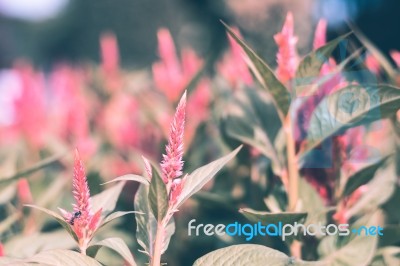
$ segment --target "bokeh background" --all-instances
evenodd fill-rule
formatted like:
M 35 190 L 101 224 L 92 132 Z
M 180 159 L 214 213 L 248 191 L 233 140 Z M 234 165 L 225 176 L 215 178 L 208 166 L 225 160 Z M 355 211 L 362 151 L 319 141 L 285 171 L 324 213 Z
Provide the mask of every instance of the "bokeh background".
M 88 105 L 89 131 L 95 131 L 94 141 L 102 137 L 107 140 L 97 147 L 104 157 L 90 150 L 85 161 L 88 167 L 89 184 L 94 194 L 103 190 L 97 185 L 120 174 L 141 171 L 140 165 L 133 166 L 133 161 L 138 162 L 142 152 L 154 160 L 160 159 L 165 142 L 165 130 L 169 124 L 156 128 L 150 126 L 155 122 L 141 116 L 138 110 L 147 109 L 160 113 L 166 110 L 171 114 L 177 99 L 170 100 L 167 107 L 154 105 L 152 97 L 158 96 L 151 93 L 142 94 L 142 90 L 154 86 L 149 85 L 152 65 L 159 60 L 157 33 L 160 28 L 169 28 L 179 52 L 189 46 L 208 63 L 207 76 L 212 78 L 216 71 L 215 63 L 221 59 L 228 47 L 225 29 L 219 20 L 237 26 L 245 38 L 271 66 L 276 67 L 276 46 L 272 36 L 280 31 L 288 10 L 294 14 L 295 32 L 299 39 L 298 47 L 300 55 L 310 51 L 315 27 L 320 17 L 328 21 L 328 40 L 349 31 L 348 23 L 353 23 L 386 55 L 392 50 L 400 50 L 400 36 L 398 26 L 400 22 L 400 1 L 394 0 L 158 0 L 0 0 L 0 127 L 10 124 L 10 117 L 19 114 L 9 114 L 12 79 L 9 74 L 10 69 L 21 71 L 21 77 L 27 77 L 27 84 L 33 85 L 44 76 L 46 88 L 51 87 L 53 77 L 61 93 L 55 105 L 62 104 L 65 91 L 77 84 L 83 87 L 82 91 L 76 93 L 77 101 L 70 104 L 85 109 Z M 197 196 L 197 201 L 190 201 L 176 216 L 177 232 L 173 237 L 165 259 L 170 265 L 190 265 L 199 257 L 212 250 L 244 240 L 223 241 L 209 237 L 191 238 L 187 236 L 187 222 L 195 217 L 200 222 L 220 223 L 244 220 L 237 212 L 238 207 L 248 205 L 256 209 L 263 207 L 261 192 L 248 178 L 247 169 L 224 170 L 223 176 L 215 180 L 212 194 L 206 192 Z M 189 171 L 227 152 L 220 143 L 218 128 L 211 113 L 199 112 L 204 115 L 196 125 L 188 128 L 194 131 L 184 160 L 195 163 L 184 166 Z M 109 93 L 105 87 L 112 86 L 114 76 L 98 71 L 102 63 L 100 40 L 105 33 L 114 33 L 118 44 L 120 69 L 128 92 L 122 96 L 142 95 L 128 103 L 117 93 Z M 128 120 L 128 126 L 139 124 L 138 135 L 126 137 L 133 143 L 132 148 L 113 139 L 119 133 L 106 128 L 107 136 L 102 136 L 102 123 L 97 130 L 92 130 L 97 124 L 96 111 L 107 109 L 102 121 L 111 127 L 125 124 L 124 115 L 134 113 Z M 132 217 L 124 217 L 123 221 L 104 235 L 115 235 L 123 237 L 140 262 L 147 258 L 136 251 L 139 247 L 134 239 L 135 224 Z M 31 184 L 34 198 L 38 198 L 52 178 L 48 177 L 55 172 L 61 172 L 67 186 L 72 171 L 68 162 L 61 162 L 42 178 L 41 173 L 33 177 Z M 29 147 L 23 156 L 22 165 L 29 165 L 52 154 L 57 148 L 43 150 Z M 133 194 L 137 188 L 137 184 L 128 184 L 117 205 L 119 210 L 131 210 Z M 255 239 L 254 243 L 266 244 L 278 249 L 285 249 L 282 243 L 270 243 L 265 239 Z M 194 116 L 198 106 L 202 106 L 202 94 L 189 112 Z M 33 101 L 31 106 L 19 109 L 29 114 L 33 110 L 40 112 Z M 26 126 L 32 131 L 48 130 L 39 124 L 34 127 L 27 122 Z M 49 232 L 56 228 L 54 224 L 46 224 L 42 231 Z M 0 235 L 3 242 L 14 238 L 12 233 Z M 240 158 L 242 165 L 249 165 L 248 156 L 242 154 Z M 225 196 L 234 202 L 222 202 L 215 195 Z M 4 159 L 9 150 L 1 150 L 0 157 Z M 113 58 L 113 43 L 111 49 L 103 48 L 103 53 L 108 50 Z M 76 143 L 67 137 L 66 142 L 72 146 Z M 17 226 L 11 231 L 17 234 L 21 228 Z M 109 78 L 110 84 L 98 84 Z M 113 255 L 106 253 L 102 259 L 107 262 L 107 256 Z M 76 146 L 91 146 L 86 142 Z M 8 211 L 0 210 L 0 217 Z M 53 205 L 66 198 L 60 197 Z M 25 100 L 33 97 L 26 93 Z M 114 153 L 115 146 L 121 149 Z M 260 164 L 269 164 L 260 159 Z M 78 83 L 67 83 L 68 79 Z M 155 97 L 155 103 L 161 103 Z M 233 180 L 226 181 L 229 176 Z

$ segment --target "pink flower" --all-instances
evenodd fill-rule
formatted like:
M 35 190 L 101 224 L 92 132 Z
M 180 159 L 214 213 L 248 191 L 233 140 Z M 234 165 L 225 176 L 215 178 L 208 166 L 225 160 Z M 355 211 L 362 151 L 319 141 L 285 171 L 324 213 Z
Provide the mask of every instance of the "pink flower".
M 398 51 L 392 50 L 390 53 L 390 54 L 392 58 L 395 62 L 398 68 L 399 66 L 400 68 L 400 52 Z
M 325 19 L 324 19 L 320 19 L 317 25 L 315 32 L 314 40 L 313 45 L 314 50 L 315 50 L 325 45 L 326 43 L 327 22 Z
M 75 204 L 73 204 L 73 212 L 71 213 L 59 208 L 65 219 L 71 226 L 76 234 L 78 238 L 79 242 L 79 246 L 82 253 L 85 253 L 88 245 L 93 236 L 94 233 L 99 225 L 102 209 L 93 214 L 90 201 L 90 193 L 84 168 L 78 152 L 76 149 L 75 154 L 74 166 L 73 185 L 73 193 L 75 201 Z
M 293 16 L 290 11 L 287 15 L 284 25 L 281 32 L 277 33 L 274 37 L 276 44 L 278 45 L 277 62 L 278 65 L 276 73 L 278 78 L 282 83 L 286 84 L 295 77 L 296 70 L 298 65 L 298 57 L 296 49 L 296 44 L 298 40 L 296 36 L 294 36 L 294 25 Z
M 102 64 L 102 68 L 103 74 L 105 78 L 105 83 L 106 87 L 113 91 L 117 90 L 117 89 L 121 88 L 121 80 L 119 74 L 119 54 L 118 45 L 116 37 L 113 33 L 105 33 L 101 35 L 100 42 L 101 56 Z
M 0 257 L 4 256 L 4 248 L 2 243 L 0 241 Z
M 45 144 L 47 122 L 46 105 L 44 79 L 43 75 L 36 73 L 30 65 L 24 62 L 18 62 L 16 68 L 18 74 L 20 78 L 21 86 L 22 90 L 20 96 L 15 100 L 14 105 L 15 120 L 14 123 L 15 128 L 28 142 L 33 148 L 40 148 Z
M 365 64 L 368 69 L 373 73 L 377 75 L 378 74 L 379 74 L 381 67 L 379 62 L 372 54 L 368 53 L 366 56 L 365 60 Z
M 19 179 L 17 183 L 17 192 L 18 198 L 21 204 L 23 205 L 27 204 L 31 204 L 33 201 L 32 195 L 31 192 L 28 181 L 26 178 L 21 178 L 23 179 Z
M 230 49 L 224 56 L 221 62 L 218 63 L 217 67 L 218 71 L 224 79 L 228 81 L 229 85 L 234 89 L 235 89 L 244 84 L 248 86 L 252 85 L 253 81 L 252 77 L 245 60 L 245 55 L 243 50 L 237 42 L 228 34 L 228 38 Z M 236 35 L 241 36 L 238 28 L 232 28 Z
M 177 107 L 176 112 L 171 125 L 168 143 L 166 147 L 166 154 L 163 155 L 163 159 L 161 163 L 161 167 L 164 181 L 166 183 L 172 180 L 181 176 L 184 163 L 182 159 L 183 155 L 183 142 L 185 122 L 186 95 L 186 92 L 182 97 Z
M 172 37 L 167 29 L 160 29 L 157 34 L 159 46 L 158 48 L 161 61 L 157 62 L 153 64 L 153 75 L 155 84 L 158 89 L 165 94 L 170 102 L 176 102 L 183 91 L 193 77 L 201 67 L 202 62 L 192 50 L 184 49 L 181 57 L 183 61 L 180 62 L 177 55 Z

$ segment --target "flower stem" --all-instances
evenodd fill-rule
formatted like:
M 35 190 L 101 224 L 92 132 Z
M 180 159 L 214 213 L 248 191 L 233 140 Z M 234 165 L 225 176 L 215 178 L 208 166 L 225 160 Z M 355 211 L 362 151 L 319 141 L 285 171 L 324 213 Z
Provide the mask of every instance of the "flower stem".
M 295 148 L 295 142 L 294 138 L 293 133 L 292 123 L 290 114 L 288 114 L 285 121 L 285 126 L 284 124 L 285 129 L 287 144 L 287 154 L 288 166 L 289 182 L 289 186 L 288 197 L 289 203 L 288 207 L 289 211 L 295 211 L 297 205 L 298 197 L 299 175 L 298 171 L 298 167 Z
M 161 264 L 161 258 L 162 246 L 164 235 L 164 227 L 162 221 L 158 223 L 155 242 L 154 245 L 154 247 L 153 256 L 152 256 L 150 265 L 153 266 L 160 266 Z

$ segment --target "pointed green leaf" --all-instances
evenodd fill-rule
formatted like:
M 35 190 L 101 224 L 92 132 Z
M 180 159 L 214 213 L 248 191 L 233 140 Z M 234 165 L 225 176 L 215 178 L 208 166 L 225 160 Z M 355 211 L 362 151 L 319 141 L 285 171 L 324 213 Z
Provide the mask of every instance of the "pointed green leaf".
M 143 249 L 143 252 L 149 255 L 153 254 L 153 244 L 155 240 L 157 227 L 157 221 L 152 212 L 150 204 L 148 197 L 149 191 L 149 186 L 141 184 L 136 193 L 134 203 L 134 207 L 136 211 L 143 214 L 135 215 L 135 217 L 137 226 L 136 231 L 136 237 L 138 242 Z M 165 235 L 162 250 L 162 254 L 167 248 L 171 237 L 175 231 L 175 226 L 173 218 L 168 222 Z
M 104 226 L 114 220 L 121 217 L 126 215 L 134 213 L 139 215 L 143 214 L 135 211 L 116 211 L 118 212 L 114 212 L 109 215 L 102 221 L 101 220 L 101 225 L 98 227 L 100 228 Z
M 349 33 L 344 35 L 340 36 L 333 40 L 329 42 L 325 45 L 313 51 L 304 57 L 299 64 L 296 73 L 296 80 L 295 78 L 296 86 L 296 95 L 302 95 L 303 93 L 304 86 L 300 86 L 305 82 L 308 84 L 312 83 L 310 81 L 314 80 L 319 77 L 321 68 L 324 63 L 327 62 L 332 53 L 337 46 L 341 42 L 351 34 Z
M 236 149 L 227 155 L 195 170 L 195 171 L 186 177 L 183 189 L 175 207 L 176 209 L 186 201 L 190 197 L 197 192 L 208 182 L 214 177 L 223 166 L 236 156 L 242 146 L 241 146 Z
M 349 128 L 389 117 L 396 113 L 400 108 L 400 89 L 386 85 L 372 85 L 368 86 L 352 85 L 347 86 L 347 87 L 333 93 L 324 99 L 317 107 L 311 116 L 305 148 L 302 150 L 301 155 L 303 155 L 319 145 L 325 140 Z
M 94 212 L 98 211 L 101 207 L 102 209 L 102 217 L 106 216 L 107 215 L 115 209 L 119 196 L 125 184 L 125 182 L 121 182 L 116 185 L 105 190 L 98 194 L 97 194 L 91 198 L 92 208 Z
M 55 219 L 56 219 L 59 224 L 73 237 L 74 240 L 78 242 L 78 238 L 75 233 L 72 229 L 69 223 L 66 222 L 64 218 L 60 215 L 50 210 L 40 207 L 33 205 L 24 205 L 27 207 L 33 208 L 41 211 L 51 216 Z
M 149 195 L 148 194 L 150 205 L 154 215 L 159 223 L 164 218 L 167 212 L 168 208 L 168 196 L 166 186 L 161 177 L 161 176 L 156 168 L 152 166 L 152 179 L 150 184 Z
M 384 164 L 388 157 L 384 157 L 386 158 L 379 160 L 379 161 L 364 168 L 350 176 L 344 188 L 343 193 L 341 193 L 341 197 L 345 197 L 351 195 L 356 189 L 372 180 L 377 170 Z
M 303 222 L 307 216 L 307 213 L 303 212 L 295 213 L 297 212 L 290 212 L 274 213 L 263 211 L 256 211 L 251 209 L 245 208 L 239 210 L 239 212 L 243 214 L 246 218 L 253 222 L 261 222 L 264 224 L 279 224 L 277 223 L 281 222 L 284 224 L 293 224 L 296 222 Z
M 266 88 L 270 93 L 273 97 L 274 101 L 276 107 L 279 112 L 281 119 L 287 114 L 290 106 L 291 98 L 290 94 L 285 86 L 278 80 L 273 71 L 250 47 L 233 32 L 229 26 L 222 22 L 226 28 L 228 32 L 233 38 L 243 49 L 253 64 L 254 66 L 253 71 L 257 71 L 255 76 L 262 80 L 259 80 L 265 89 Z
M 127 263 L 132 266 L 136 266 L 137 265 L 128 247 L 124 241 L 122 239 L 118 238 L 108 238 L 91 245 L 88 249 L 88 254 L 90 253 L 89 252 L 95 256 L 100 248 L 105 247 L 109 248 L 115 251 L 122 256 Z
M 134 181 L 139 182 L 145 184 L 149 184 L 149 180 L 146 178 L 142 176 L 133 174 L 128 174 L 116 178 L 110 181 L 103 183 L 104 184 L 108 184 L 113 182 L 124 181 Z
M 101 266 L 101 264 L 94 259 L 76 252 L 68 250 L 48 250 L 40 253 L 28 259 L 23 261 L 37 263 L 40 265 L 75 265 L 96 266 Z

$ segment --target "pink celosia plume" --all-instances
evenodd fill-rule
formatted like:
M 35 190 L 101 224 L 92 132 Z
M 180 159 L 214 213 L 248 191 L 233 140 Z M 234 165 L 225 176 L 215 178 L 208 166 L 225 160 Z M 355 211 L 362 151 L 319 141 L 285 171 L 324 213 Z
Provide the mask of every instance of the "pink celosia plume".
M 105 80 L 106 87 L 112 91 L 114 91 L 121 88 L 121 80 L 119 74 L 119 52 L 118 45 L 116 37 L 113 33 L 108 32 L 101 35 L 100 42 L 101 55 L 102 65 L 102 69 Z
M 229 84 L 233 89 L 235 89 L 242 84 L 249 86 L 253 84 L 253 80 L 246 62 L 245 57 L 246 56 L 243 50 L 237 42 L 228 34 L 228 38 L 230 50 L 225 55 L 222 60 L 217 66 L 218 71 L 221 75 Z M 233 27 L 232 29 L 238 37 L 242 37 L 238 28 Z
M 400 67 L 400 52 L 398 51 L 393 50 L 389 52 L 391 53 L 390 54 L 395 63 L 396 63 L 397 67 Z
M 17 192 L 18 198 L 21 204 L 32 204 L 33 200 L 29 184 L 27 179 L 25 178 L 21 178 L 23 179 L 18 180 L 17 185 Z
M 281 32 L 277 33 L 274 37 L 275 41 L 278 46 L 277 61 L 278 66 L 276 72 L 278 78 L 282 83 L 287 84 L 290 80 L 294 78 L 298 64 L 298 55 L 296 50 L 296 46 L 298 39 L 294 34 L 294 23 L 293 16 L 290 11 L 287 15 L 284 25 Z
M 167 182 L 181 176 L 182 175 L 183 161 L 182 159 L 183 155 L 183 142 L 185 122 L 186 96 L 186 92 L 182 97 L 176 109 L 175 115 L 171 124 L 170 133 L 167 146 L 166 147 L 166 154 L 163 155 L 163 159 L 161 163 L 161 166 L 163 177 L 164 182 L 168 183 Z
M 313 45 L 314 50 L 315 50 L 321 47 L 326 44 L 327 26 L 327 21 L 324 19 L 320 19 L 317 25 L 314 38 Z
M 379 62 L 372 54 L 368 53 L 367 54 L 365 58 L 365 64 L 368 69 L 373 73 L 377 75 L 379 74 L 381 67 L 380 63 Z
M 75 201 L 73 205 L 73 212 L 71 213 L 59 208 L 66 221 L 70 224 L 77 236 L 79 241 L 79 245 L 82 252 L 85 252 L 88 244 L 92 238 L 94 233 L 98 226 L 101 217 L 102 209 L 100 209 L 95 213 L 92 212 L 90 193 L 84 168 L 77 149 L 76 149 L 75 154 L 74 164 L 73 185 L 73 193 Z

